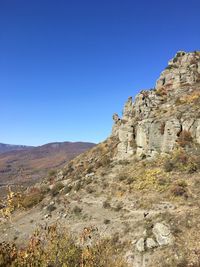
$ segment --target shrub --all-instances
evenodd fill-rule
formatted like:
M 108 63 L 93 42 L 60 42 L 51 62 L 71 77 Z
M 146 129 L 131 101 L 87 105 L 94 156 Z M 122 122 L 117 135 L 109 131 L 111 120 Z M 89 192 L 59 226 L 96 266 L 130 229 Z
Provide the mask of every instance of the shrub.
M 174 164 L 174 168 L 182 169 L 180 168 L 184 167 L 184 170 L 187 165 L 189 160 L 189 158 L 188 153 L 187 155 L 183 148 L 178 149 L 180 150 L 175 151 L 173 155 L 172 162 Z
M 200 159 L 198 150 L 191 148 L 191 152 L 193 153 L 189 153 L 189 149 L 187 152 L 182 148 L 180 148 L 173 152 L 173 154 L 172 159 L 168 159 L 164 162 L 163 166 L 165 171 L 168 172 L 172 171 L 173 170 L 186 171 L 189 173 L 193 173 L 197 171 L 200 167 Z M 197 153 L 197 155 L 194 154 Z
M 185 188 L 182 187 L 178 185 L 174 185 L 173 187 L 172 185 L 171 191 L 172 195 L 177 196 L 183 196 L 186 192 Z
M 107 155 L 105 156 L 101 159 L 101 165 L 104 166 L 109 166 L 109 165 L 111 161 L 110 159 Z
M 76 183 L 74 187 L 75 192 L 76 191 L 79 191 L 81 189 L 82 185 L 82 183 L 80 181 Z
M 63 190 L 64 195 L 65 194 L 67 194 L 72 190 L 72 186 L 65 186 Z
M 116 177 L 118 181 L 121 181 L 119 182 L 126 180 L 127 179 L 127 175 L 124 173 L 120 173 L 120 175 L 119 173 L 117 177 Z
M 177 106 L 178 106 L 182 104 L 183 103 L 180 98 L 179 96 L 177 99 L 176 97 L 175 104 Z
M 192 141 L 193 140 L 190 132 L 185 130 L 183 130 L 180 134 L 178 140 L 178 144 L 182 147 L 184 147 L 190 144 Z
M 89 186 L 87 188 L 86 186 L 86 191 L 87 193 L 91 194 L 96 191 L 95 190 L 93 187 Z
M 166 95 L 167 95 L 167 93 L 165 89 L 163 88 L 159 88 L 161 89 L 157 89 L 155 92 L 156 95 L 162 97 Z
M 128 185 L 132 184 L 135 180 L 133 177 L 129 177 L 128 179 L 127 177 L 126 184 Z
M 115 208 L 113 209 L 118 212 L 119 211 L 123 208 L 123 202 L 119 202 Z
M 76 205 L 73 209 L 73 212 L 77 215 L 81 213 L 82 212 L 82 208 L 81 208 L 77 206 Z
M 105 219 L 104 222 L 104 224 L 107 224 L 105 225 L 110 224 L 111 221 L 109 219 Z
M 119 242 L 119 233 L 117 232 L 115 232 L 112 237 L 111 239 L 112 245 L 114 245 Z
M 111 208 L 111 206 L 109 202 L 107 201 L 109 200 L 107 200 L 103 202 L 103 208 L 107 209 Z
M 52 212 L 52 211 L 56 210 L 56 206 L 53 204 L 51 204 L 47 206 L 47 210 L 48 212 Z
M 162 186 L 160 187 L 168 185 L 169 184 L 169 180 L 167 179 L 165 178 L 167 177 L 159 177 L 157 182 L 159 186 Z
M 172 184 L 171 190 L 170 190 L 173 196 L 187 196 L 187 183 L 185 181 L 181 180 L 179 181 L 177 181 L 173 186 Z
M 186 181 L 182 180 L 179 180 L 179 182 L 178 180 L 176 184 L 181 187 L 186 188 L 187 186 L 187 185 Z
M 62 182 L 57 182 L 54 186 L 51 191 L 51 195 L 54 196 L 56 196 L 64 186 Z
M 42 194 L 47 194 L 50 190 L 49 186 L 47 185 L 42 185 L 40 188 Z
M 40 190 L 38 190 L 40 189 L 36 190 L 32 192 L 30 192 L 24 196 L 22 201 L 21 203 L 22 207 L 26 208 L 30 208 L 35 206 L 42 201 L 42 200 L 44 196 Z
M 174 169 L 174 165 L 172 161 L 169 159 L 167 159 L 164 163 L 164 168 L 165 172 L 170 172 Z
M 56 176 L 56 170 L 51 170 L 48 172 L 48 176 L 51 178 L 55 176 Z
M 1 266 L 55 266 L 92 267 L 96 266 L 100 267 L 123 267 L 127 266 L 120 255 L 122 251 L 116 243 L 117 239 L 112 240 L 110 239 L 98 239 L 97 242 L 93 242 L 93 246 L 85 246 L 88 238 L 92 238 L 92 231 L 87 228 L 79 237 L 82 241 L 82 245 L 78 245 L 76 240 L 64 227 L 53 225 L 38 229 L 30 239 L 27 245 L 24 246 L 23 249 L 19 248 L 14 244 L 0 243 L 0 261 Z
M 120 160 L 119 159 L 118 164 L 126 166 L 127 164 L 128 166 L 130 162 L 129 161 L 124 159 L 125 160 Z
M 198 167 L 196 163 L 194 162 L 190 162 L 187 167 L 187 170 L 189 174 L 191 174 L 197 171 L 198 169 Z
M 183 151 L 181 151 L 175 156 L 174 161 L 176 163 L 180 163 L 184 165 L 187 164 L 188 160 L 188 155 Z

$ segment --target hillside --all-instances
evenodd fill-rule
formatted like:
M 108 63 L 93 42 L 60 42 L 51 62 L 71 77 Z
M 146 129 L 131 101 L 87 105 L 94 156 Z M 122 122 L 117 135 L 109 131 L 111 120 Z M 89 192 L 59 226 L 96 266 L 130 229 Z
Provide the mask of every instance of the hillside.
M 103 142 L 74 158 L 52 176 L 29 188 L 22 196 L 16 195 L 11 202 L 2 201 L 2 207 L 3 214 L 0 227 L 0 241 L 13 242 L 20 246 L 25 243 L 38 225 L 43 225 L 44 229 L 51 229 L 46 226 L 59 224 L 63 227 L 67 227 L 84 253 L 81 253 L 82 265 L 77 258 L 76 263 L 66 266 L 111 267 L 196 267 L 200 266 L 200 216 L 199 212 L 200 204 L 200 110 L 200 52 L 196 51 L 188 53 L 180 51 L 170 60 L 166 69 L 162 72 L 153 89 L 141 91 L 134 100 L 130 97 L 124 107 L 122 117 L 115 113 L 113 117 L 114 123 L 111 135 Z M 106 260 L 101 264 L 95 264 L 96 257 L 101 239 L 110 240 L 99 257 L 105 258 L 109 249 L 112 248 L 112 259 L 117 260 L 112 264 Z M 60 255 L 58 251 L 63 251 L 62 243 L 56 242 L 58 252 L 53 260 L 49 252 L 45 254 L 52 266 L 58 263 L 62 266 L 69 262 Z M 38 256 L 37 244 L 43 242 L 43 238 L 39 239 L 32 238 L 31 243 L 31 249 L 36 248 L 33 254 Z M 12 217 L 10 221 L 5 218 L 6 208 L 16 207 L 16 200 L 20 207 L 8 212 L 7 218 Z M 26 251 L 26 262 L 30 263 L 32 258 L 28 247 Z M 49 266 L 46 262 L 41 256 L 42 266 Z M 119 261 L 118 256 L 125 261 L 125 265 Z M 73 250 L 68 250 L 65 256 L 71 254 Z M 93 247 L 98 248 L 94 254 Z M 21 259 L 20 254 L 16 260 Z
M 0 154 L 3 153 L 11 151 L 15 150 L 14 151 L 29 149 L 34 148 L 30 146 L 18 145 L 13 145 L 0 143 Z
M 74 143 L 70 142 L 64 142 L 58 143 L 52 143 L 46 144 L 42 146 L 36 147 L 32 147 L 16 146 L 18 149 L 0 154 L 0 183 L 5 185 L 10 183 L 11 184 L 32 184 L 48 175 L 48 172 L 56 168 L 60 168 L 70 160 L 76 156 L 94 146 L 95 144 L 91 143 L 77 142 Z M 15 146 L 11 146 L 14 148 Z

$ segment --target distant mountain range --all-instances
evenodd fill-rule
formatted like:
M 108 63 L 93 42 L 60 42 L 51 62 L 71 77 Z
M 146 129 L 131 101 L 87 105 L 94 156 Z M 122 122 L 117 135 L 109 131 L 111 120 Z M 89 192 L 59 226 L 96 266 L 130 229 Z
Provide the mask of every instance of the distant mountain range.
M 15 150 L 15 151 L 18 150 L 16 151 L 22 150 L 34 148 L 32 146 L 16 145 L 6 144 L 0 143 L 0 154 L 6 152 L 12 151 Z
M 0 144 L 0 185 L 3 185 L 11 183 L 16 184 L 22 183 L 29 184 L 41 180 L 44 176 L 48 175 L 49 170 L 56 169 L 62 167 L 69 161 L 80 154 L 91 148 L 95 146 L 95 143 L 77 142 L 55 142 L 36 147 L 18 145 Z

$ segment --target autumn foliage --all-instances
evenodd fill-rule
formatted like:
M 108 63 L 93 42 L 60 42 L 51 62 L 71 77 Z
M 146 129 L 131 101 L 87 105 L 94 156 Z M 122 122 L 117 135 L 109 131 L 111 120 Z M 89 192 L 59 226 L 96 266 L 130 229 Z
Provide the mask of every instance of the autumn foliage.
M 124 267 L 126 266 L 120 255 L 120 247 L 110 239 L 96 240 L 92 245 L 88 245 L 87 241 L 92 235 L 94 230 L 92 227 L 88 228 L 85 228 L 83 232 L 77 240 L 74 239 L 65 228 L 57 225 L 52 225 L 52 226 L 41 228 L 34 233 L 25 247 L 19 248 L 14 244 L 0 243 L 0 266 L 14 267 L 16 266 L 23 267 L 27 266 L 34 267 L 38 266 L 45 267 L 55 266 L 72 267 Z

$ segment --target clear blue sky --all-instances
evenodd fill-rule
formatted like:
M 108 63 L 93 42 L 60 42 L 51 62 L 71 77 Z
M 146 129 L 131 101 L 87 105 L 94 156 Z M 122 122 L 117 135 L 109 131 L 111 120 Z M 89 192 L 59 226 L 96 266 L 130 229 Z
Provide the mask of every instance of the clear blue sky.
M 200 49 L 200 0 L 181 1 L 171 0 L 166 1 L 144 0 L 137 1 L 129 0 L 11 0 L 0 0 L 0 112 L 1 116 L 0 131 L 0 142 L 16 144 L 38 145 L 54 141 L 87 141 L 98 142 L 106 138 L 110 133 L 112 125 L 112 114 L 117 111 L 120 115 L 124 103 L 129 96 L 133 96 L 142 89 L 154 87 L 155 81 L 171 57 L 179 50 L 191 51 Z

